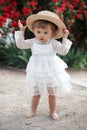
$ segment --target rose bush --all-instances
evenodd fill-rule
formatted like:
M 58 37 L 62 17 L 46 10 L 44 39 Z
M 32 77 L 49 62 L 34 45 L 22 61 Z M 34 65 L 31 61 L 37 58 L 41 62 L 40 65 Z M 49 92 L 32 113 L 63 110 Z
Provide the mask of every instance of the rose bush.
M 85 0 L 47 0 L 49 1 L 45 0 L 41 1 L 42 0 L 20 0 L 20 2 L 17 0 L 1 0 L 0 3 L 0 37 L 1 35 L 0 39 L 4 38 L 4 42 L 8 43 L 7 42 L 6 38 L 8 37 L 10 38 L 10 42 L 12 42 L 12 41 L 8 34 L 11 33 L 13 33 L 14 34 L 15 30 L 18 30 L 18 22 L 19 18 L 24 26 L 25 24 L 26 18 L 33 13 L 36 13 L 41 10 L 50 10 L 54 12 L 59 15 L 60 19 L 65 23 L 70 32 L 69 38 L 74 42 L 73 47 L 75 51 L 73 51 L 71 52 L 75 54 L 77 52 L 78 48 L 83 52 L 86 52 L 87 48 L 87 1 Z M 27 36 L 31 37 L 33 36 L 28 29 L 26 29 L 25 38 L 29 37 Z M 23 61 L 24 58 L 20 56 L 19 56 Z M 7 47 L 7 44 L 6 45 L 3 46 L 6 47 Z M 13 36 L 13 40 L 14 39 L 14 35 L 11 36 Z M 81 54 L 82 56 L 85 54 Z M 9 49 L 9 44 L 8 47 Z M 12 54 L 11 55 L 12 57 Z M 87 62 L 87 59 L 86 60 Z
M 86 48 L 87 50 L 87 2 L 84 0 L 61 0 L 63 1 L 57 0 L 51 0 L 53 1 L 50 6 L 51 10 L 55 10 L 53 11 L 60 15 L 60 17 L 65 23 L 71 34 L 70 37 L 76 45 L 75 45 L 78 49 L 78 47 L 81 48 Z

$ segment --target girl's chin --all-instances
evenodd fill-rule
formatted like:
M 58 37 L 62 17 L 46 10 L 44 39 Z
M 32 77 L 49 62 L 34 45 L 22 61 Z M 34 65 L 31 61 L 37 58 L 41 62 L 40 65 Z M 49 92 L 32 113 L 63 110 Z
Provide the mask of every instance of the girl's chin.
M 39 43 L 45 43 L 47 41 L 42 40 L 38 40 L 41 42 Z

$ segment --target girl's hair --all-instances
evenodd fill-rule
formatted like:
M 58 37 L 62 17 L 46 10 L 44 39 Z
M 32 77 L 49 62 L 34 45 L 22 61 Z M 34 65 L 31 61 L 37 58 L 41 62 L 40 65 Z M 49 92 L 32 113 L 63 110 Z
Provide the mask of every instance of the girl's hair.
M 58 30 L 58 27 L 54 24 L 51 22 L 44 20 L 38 20 L 34 22 L 32 26 L 33 30 L 35 28 L 41 28 L 45 29 L 48 25 L 50 25 L 54 36 Z

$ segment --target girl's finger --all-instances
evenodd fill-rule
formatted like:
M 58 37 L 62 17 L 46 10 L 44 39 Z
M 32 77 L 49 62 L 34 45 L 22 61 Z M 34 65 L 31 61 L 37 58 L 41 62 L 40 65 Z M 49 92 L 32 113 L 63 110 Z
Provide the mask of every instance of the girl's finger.
M 23 26 L 20 21 L 19 19 L 18 21 L 18 25 L 21 29 Z

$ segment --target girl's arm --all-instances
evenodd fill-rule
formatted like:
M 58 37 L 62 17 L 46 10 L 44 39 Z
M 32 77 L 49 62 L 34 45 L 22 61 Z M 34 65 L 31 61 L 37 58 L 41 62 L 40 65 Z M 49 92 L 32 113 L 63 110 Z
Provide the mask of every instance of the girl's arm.
M 72 44 L 72 42 L 68 39 L 67 38 L 69 34 L 69 31 L 68 30 L 64 30 L 64 33 L 62 43 L 61 43 L 56 40 L 54 40 L 52 44 L 55 51 L 60 54 L 62 55 L 66 55 L 69 51 L 70 48 Z
M 20 31 L 15 31 L 15 39 L 17 47 L 23 49 L 27 49 L 32 47 L 34 41 L 34 37 L 33 39 L 25 40 L 24 39 L 24 34 L 26 26 L 23 26 L 20 21 L 19 19 L 18 24 L 18 25 L 20 29 Z
M 34 42 L 34 38 L 26 40 L 24 40 L 24 32 L 22 31 L 15 31 L 15 39 L 17 47 L 21 49 L 27 49 L 32 48 Z

